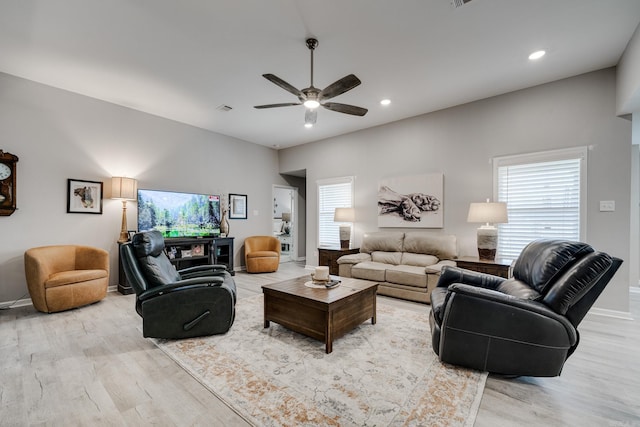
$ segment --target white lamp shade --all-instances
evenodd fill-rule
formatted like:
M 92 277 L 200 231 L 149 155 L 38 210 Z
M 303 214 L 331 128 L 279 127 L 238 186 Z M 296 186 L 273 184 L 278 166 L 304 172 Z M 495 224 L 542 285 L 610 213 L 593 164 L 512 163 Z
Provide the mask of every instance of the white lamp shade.
M 507 223 L 508 221 L 507 207 L 506 203 L 500 202 L 482 202 L 478 203 L 470 203 L 467 222 L 478 223 Z
M 112 177 L 111 183 L 112 185 L 111 190 L 112 188 L 111 199 L 134 200 L 137 198 L 137 182 L 134 178 L 120 177 Z
M 354 208 L 336 208 L 334 215 L 334 222 L 349 223 L 353 223 L 355 220 L 355 212 Z

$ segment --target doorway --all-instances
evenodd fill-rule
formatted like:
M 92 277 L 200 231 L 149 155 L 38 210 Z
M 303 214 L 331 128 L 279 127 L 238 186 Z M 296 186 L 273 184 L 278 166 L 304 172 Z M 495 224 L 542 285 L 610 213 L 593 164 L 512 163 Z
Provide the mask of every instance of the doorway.
M 297 257 L 296 238 L 297 208 L 296 204 L 298 191 L 296 187 L 273 185 L 273 234 L 280 240 L 281 248 L 281 253 L 280 262 L 296 261 Z

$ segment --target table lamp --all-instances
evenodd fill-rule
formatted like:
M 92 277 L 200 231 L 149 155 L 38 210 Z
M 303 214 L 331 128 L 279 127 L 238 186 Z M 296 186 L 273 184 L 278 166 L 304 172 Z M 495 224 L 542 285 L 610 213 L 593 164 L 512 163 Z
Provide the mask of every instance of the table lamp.
M 480 260 L 493 261 L 496 253 L 498 238 L 498 229 L 492 224 L 508 222 L 507 206 L 505 202 L 489 202 L 488 198 L 486 203 L 471 203 L 470 205 L 467 222 L 476 223 L 485 223 L 481 227 L 477 229 L 477 245 Z
M 339 228 L 340 238 L 340 245 L 341 249 L 349 249 L 350 238 L 351 234 L 351 225 L 355 220 L 355 212 L 354 208 L 335 208 L 334 217 L 334 222 L 338 222 L 342 223 Z
M 126 204 L 128 200 L 136 200 L 137 196 L 137 182 L 134 178 L 118 177 L 112 177 L 111 183 L 112 187 L 111 199 L 122 200 L 123 208 L 121 230 L 118 242 L 121 243 L 127 242 L 129 238 L 127 231 Z
M 282 232 L 286 234 L 290 234 L 291 227 L 290 223 L 291 219 L 291 213 L 289 212 L 283 212 L 282 214 L 282 218 L 281 218 L 283 222 Z

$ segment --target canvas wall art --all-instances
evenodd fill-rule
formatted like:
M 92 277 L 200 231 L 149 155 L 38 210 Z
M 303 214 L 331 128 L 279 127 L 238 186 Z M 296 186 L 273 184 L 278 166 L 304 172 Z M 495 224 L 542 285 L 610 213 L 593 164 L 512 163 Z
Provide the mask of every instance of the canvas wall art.
M 443 173 L 438 173 L 425 174 L 381 179 L 378 191 L 378 227 L 423 228 L 443 228 Z

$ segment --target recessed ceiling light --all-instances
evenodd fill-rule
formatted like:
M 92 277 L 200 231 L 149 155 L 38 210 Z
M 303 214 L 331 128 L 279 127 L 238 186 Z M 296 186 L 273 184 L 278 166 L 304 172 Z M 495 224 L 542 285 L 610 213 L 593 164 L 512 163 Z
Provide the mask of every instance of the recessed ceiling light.
M 390 99 L 384 99 L 380 101 L 380 104 L 384 106 L 388 105 L 392 102 L 391 101 Z
M 545 55 L 546 53 L 547 52 L 543 50 L 539 50 L 530 54 L 528 58 L 531 60 L 535 60 L 539 59 Z
M 305 128 L 312 128 L 313 126 L 313 124 L 311 123 L 306 123 L 304 124 Z

